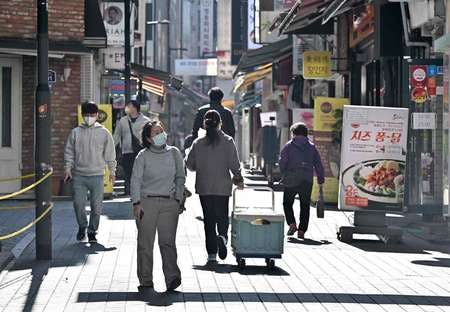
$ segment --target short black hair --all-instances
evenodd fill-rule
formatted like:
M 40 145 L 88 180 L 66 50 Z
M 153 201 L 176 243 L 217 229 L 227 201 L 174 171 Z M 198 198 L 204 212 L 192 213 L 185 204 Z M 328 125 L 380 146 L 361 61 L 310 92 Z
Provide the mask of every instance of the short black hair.
M 219 102 L 223 100 L 224 94 L 222 90 L 218 87 L 214 87 L 210 89 L 208 93 L 211 102 Z
M 137 112 L 140 112 L 141 108 L 141 106 L 139 102 L 135 100 L 131 100 L 128 104 L 134 106 L 136 108 Z
M 82 115 L 90 114 L 94 114 L 98 113 L 99 110 L 97 105 L 95 102 L 91 101 L 86 101 L 82 103 L 81 107 L 81 111 Z
M 143 127 L 142 132 L 142 146 L 145 148 L 150 148 L 151 144 L 148 140 L 147 138 L 150 138 L 152 129 L 155 126 L 159 126 L 165 130 L 164 126 L 163 125 L 160 121 L 154 120 L 155 121 L 150 121 L 146 123 Z
M 305 136 L 305 138 L 308 134 L 308 130 L 305 124 L 301 122 L 296 122 L 298 123 L 293 124 L 290 129 L 293 134 L 297 136 L 300 135 Z

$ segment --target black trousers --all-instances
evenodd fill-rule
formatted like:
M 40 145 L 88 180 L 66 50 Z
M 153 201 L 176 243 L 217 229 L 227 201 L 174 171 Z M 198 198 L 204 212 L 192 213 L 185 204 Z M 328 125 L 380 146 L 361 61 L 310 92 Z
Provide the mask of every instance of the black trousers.
M 300 217 L 299 230 L 306 232 L 308 228 L 310 212 L 310 207 L 312 187 L 313 186 L 312 182 L 305 181 L 297 187 L 293 188 L 285 188 L 284 192 L 283 203 L 284 210 L 286 221 L 288 225 L 292 224 L 296 224 L 296 222 L 293 210 L 293 205 L 295 200 L 295 196 L 298 194 L 300 198 Z
M 208 254 L 216 254 L 218 250 L 217 241 L 217 235 L 223 236 L 228 240 L 229 215 L 228 217 L 229 207 L 229 196 L 224 196 L 209 195 L 205 196 L 200 196 L 200 199 L 203 211 L 204 221 L 204 226 L 206 243 L 206 247 Z
M 130 184 L 133 167 L 135 159 L 137 155 L 136 153 L 127 153 L 122 155 L 122 164 L 124 171 L 125 177 L 125 195 L 130 195 Z

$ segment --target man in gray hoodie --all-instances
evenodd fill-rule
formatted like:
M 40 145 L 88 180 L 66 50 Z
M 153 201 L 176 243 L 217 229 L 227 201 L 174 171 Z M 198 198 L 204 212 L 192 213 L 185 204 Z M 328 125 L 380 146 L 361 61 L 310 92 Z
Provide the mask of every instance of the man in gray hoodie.
M 115 181 L 116 161 L 115 149 L 112 136 L 106 128 L 97 122 L 98 114 L 98 106 L 93 102 L 84 102 L 81 109 L 84 123 L 72 130 L 67 141 L 64 155 L 65 163 L 65 182 L 73 179 L 73 195 L 74 207 L 79 229 L 77 236 L 77 240 L 82 241 L 85 237 L 87 228 L 89 243 L 97 243 L 96 234 L 98 229 L 102 207 L 104 188 L 103 183 L 105 168 L 109 169 L 109 179 L 113 185 Z M 85 208 L 85 204 L 88 190 L 90 197 L 90 204 L 91 208 L 89 224 L 88 223 Z
M 114 139 L 115 145 L 121 145 L 122 159 L 121 163 L 125 174 L 125 195 L 130 195 L 130 184 L 133 167 L 136 156 L 142 148 L 141 135 L 143 126 L 151 120 L 140 112 L 140 103 L 134 100 L 131 100 L 126 107 L 126 111 L 127 115 L 121 118 L 117 124 L 113 137 Z

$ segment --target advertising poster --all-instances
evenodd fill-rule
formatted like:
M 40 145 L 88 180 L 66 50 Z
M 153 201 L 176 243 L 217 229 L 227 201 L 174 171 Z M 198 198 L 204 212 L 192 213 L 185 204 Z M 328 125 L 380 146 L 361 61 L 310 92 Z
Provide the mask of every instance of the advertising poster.
M 111 135 L 113 133 L 112 128 L 112 108 L 110 104 L 100 104 L 98 105 L 99 109 L 98 119 L 97 121 L 110 131 Z M 106 196 L 111 195 L 113 192 L 113 186 L 109 181 L 109 174 L 108 169 L 105 169 L 104 182 L 104 192 Z M 79 124 L 83 123 L 83 119 L 81 113 L 81 107 L 79 104 L 78 109 L 78 122 Z
M 314 109 L 292 109 L 292 123 L 303 122 L 308 129 L 308 136 L 309 140 L 313 142 L 314 118 Z
M 342 123 L 342 112 L 344 105 L 349 105 L 349 99 L 342 98 L 315 97 L 314 108 L 314 143 L 320 155 L 325 171 L 324 197 L 325 203 L 337 204 L 338 202 L 340 151 L 340 139 Z M 317 199 L 318 189 L 317 181 L 315 178 L 312 196 L 313 201 Z
M 340 199 L 339 204 L 339 209 L 351 210 L 401 211 L 403 207 L 403 202 L 405 186 L 405 176 L 408 122 L 408 109 L 402 108 L 370 107 L 360 106 L 344 106 L 342 141 L 340 187 L 339 194 Z
M 123 2 L 102 2 L 102 12 L 104 24 L 106 30 L 107 36 L 107 42 L 108 46 L 124 46 L 125 36 L 125 15 L 124 11 L 125 7 Z M 130 43 L 132 47 L 134 44 L 134 27 L 130 27 Z M 131 12 L 131 16 L 134 17 L 135 13 L 134 6 L 132 6 Z M 133 18 L 130 20 L 133 21 Z

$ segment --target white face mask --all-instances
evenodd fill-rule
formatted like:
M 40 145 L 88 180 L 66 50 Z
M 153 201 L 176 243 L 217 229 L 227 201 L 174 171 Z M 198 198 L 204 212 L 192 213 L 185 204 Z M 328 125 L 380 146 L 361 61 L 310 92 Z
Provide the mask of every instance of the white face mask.
M 166 145 L 167 138 L 167 134 L 164 132 L 162 132 L 152 138 L 153 142 L 154 145 L 158 147 L 163 146 L 165 143 Z
M 87 116 L 85 117 L 84 118 L 85 124 L 90 127 L 90 126 L 94 125 L 97 119 L 98 118 L 94 117 Z

